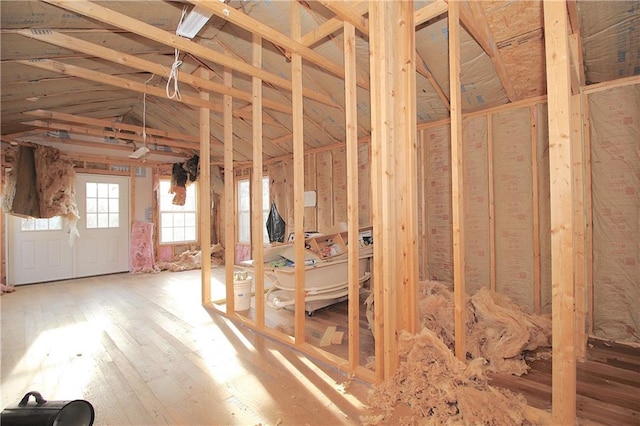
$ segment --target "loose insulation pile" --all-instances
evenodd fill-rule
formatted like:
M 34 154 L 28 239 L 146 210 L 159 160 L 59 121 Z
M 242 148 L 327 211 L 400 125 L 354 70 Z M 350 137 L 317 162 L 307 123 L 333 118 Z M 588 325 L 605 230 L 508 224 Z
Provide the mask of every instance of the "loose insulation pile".
M 458 360 L 453 354 L 454 332 L 453 295 L 445 285 L 435 282 L 421 283 L 420 313 L 422 330 L 418 335 L 401 334 L 399 341 L 400 366 L 393 377 L 375 388 L 371 393 L 369 401 L 372 407 L 382 410 L 383 414 L 362 419 L 365 424 L 378 424 L 387 422 L 397 407 L 406 408 L 398 422 L 408 425 L 420 424 L 439 425 L 448 424 L 527 425 L 535 422 L 526 417 L 527 401 L 520 395 L 489 385 L 486 375 L 487 371 L 520 375 L 526 373 L 528 368 L 524 359 L 524 352 L 551 346 L 551 317 L 529 314 L 503 296 L 484 288 L 468 299 L 466 309 L 467 363 Z
M 167 270 L 175 272 L 197 269 L 201 268 L 201 250 L 186 250 L 169 261 L 159 262 L 156 265 L 162 270 Z M 224 264 L 224 247 L 220 244 L 215 244 L 211 246 L 211 266 L 216 267 Z

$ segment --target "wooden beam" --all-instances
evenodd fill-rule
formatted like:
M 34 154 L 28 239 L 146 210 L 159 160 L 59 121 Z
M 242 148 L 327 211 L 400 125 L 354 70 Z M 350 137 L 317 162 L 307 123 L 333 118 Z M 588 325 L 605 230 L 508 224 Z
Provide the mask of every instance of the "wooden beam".
M 359 231 L 358 216 L 358 157 L 357 124 L 357 88 L 355 83 L 356 63 L 355 27 L 350 22 L 344 22 L 344 47 L 345 85 L 346 154 L 347 182 L 347 222 L 349 243 L 347 247 L 349 264 L 348 273 L 348 333 L 349 353 L 348 358 L 351 369 L 355 370 L 360 362 L 360 323 L 359 319 L 360 311 L 359 280 L 360 273 L 359 268 L 359 246 L 356 239 Z
M 301 39 L 301 43 L 306 46 L 310 47 L 326 37 L 334 33 L 343 27 L 343 21 L 338 18 L 332 18 L 317 27 L 317 28 L 306 34 Z M 366 1 L 361 2 L 350 2 L 350 6 L 355 10 L 362 15 L 368 11 L 368 5 Z
M 323 0 L 319 2 L 325 7 L 337 15 L 338 18 L 353 25 L 357 29 L 364 34 L 368 36 L 368 20 L 362 16 L 359 12 L 354 9 L 347 3 Z
M 464 169 L 462 135 L 461 93 L 460 64 L 460 4 L 456 1 L 450 1 L 448 13 L 449 31 L 449 55 L 451 115 L 451 171 L 452 175 L 453 257 L 455 332 L 455 356 L 463 362 L 466 358 L 466 300 L 464 250 L 464 224 L 463 183 Z
M 508 98 L 512 102 L 521 99 L 514 88 L 492 34 L 487 22 L 484 12 L 482 2 L 474 1 L 468 1 L 466 2 L 461 2 L 460 13 L 461 20 L 465 27 L 482 48 L 491 60 Z
M 428 68 L 425 63 L 421 56 L 416 51 L 416 68 L 417 72 L 424 76 L 429 81 L 446 108 L 450 111 L 450 104 L 449 100 L 444 92 Z
M 257 20 L 243 13 L 239 9 L 230 8 L 227 4 L 217 1 L 213 2 L 209 0 L 186 0 L 195 5 L 201 7 L 211 12 L 217 16 L 242 28 L 254 34 L 260 35 L 264 39 L 269 41 L 275 45 L 280 46 L 291 52 L 299 55 L 306 60 L 314 64 L 340 78 L 344 80 L 344 70 L 340 65 L 333 62 L 331 60 L 307 47 L 299 41 L 292 39 Z M 368 90 L 368 83 L 364 81 L 360 81 L 358 85 Z
M 532 188 L 532 228 L 534 283 L 534 314 L 541 314 L 541 293 L 542 289 L 541 276 L 541 255 L 539 213 L 539 197 L 538 176 L 539 172 L 538 163 L 538 129 L 537 124 L 538 120 L 537 105 L 530 106 L 531 150 Z
M 586 240 L 585 183 L 584 141 L 583 134 L 583 94 L 571 95 L 571 151 L 573 170 L 573 201 L 574 241 L 574 266 L 576 325 L 576 358 L 585 361 L 588 342 L 589 315 L 588 308 L 589 298 L 585 275 L 586 266 L 585 255 L 587 247 Z
M 210 136 L 211 132 L 210 113 L 209 109 L 202 106 L 199 110 L 200 150 L 200 173 L 198 185 L 199 192 L 198 196 L 199 206 L 198 205 L 200 247 L 201 253 L 201 282 L 202 288 L 201 299 L 203 304 L 211 302 L 211 195 L 210 188 L 211 184 L 210 145 Z M 203 67 L 199 67 L 198 73 L 201 78 L 207 80 L 210 78 L 210 71 Z M 204 101 L 209 101 L 209 93 L 201 91 L 200 98 Z
M 170 70 L 165 66 L 130 55 L 54 31 L 48 30 L 30 29 L 32 30 L 20 30 L 16 32 L 23 36 L 80 52 L 139 70 L 148 72 L 166 77 L 170 74 Z M 251 102 L 251 94 L 238 89 L 226 87 L 222 84 L 187 73 L 180 73 L 180 82 L 186 83 L 198 90 L 205 89 L 215 93 L 228 94 L 240 100 Z M 291 107 L 266 99 L 263 102 L 263 107 L 290 114 Z
M 92 81 L 136 92 L 142 93 L 161 98 L 166 98 L 166 90 L 151 86 L 120 77 L 95 71 L 88 69 L 48 59 L 36 59 L 34 60 L 21 60 L 16 62 L 29 66 L 63 74 L 70 75 Z M 216 112 L 222 112 L 222 107 L 218 104 L 203 100 L 197 97 L 182 95 L 180 99 L 174 98 L 173 101 L 194 107 L 205 107 Z M 236 117 L 240 118 L 251 119 L 251 114 L 240 111 L 235 114 Z
M 32 120 L 21 123 L 29 126 L 51 130 L 60 130 L 75 134 L 82 135 L 92 136 L 113 138 L 117 140 L 143 142 L 145 138 L 141 135 L 131 134 L 120 134 L 116 131 L 110 130 L 103 130 L 96 128 L 63 123 L 49 122 L 41 120 Z M 161 139 L 153 137 L 147 137 L 146 141 L 149 143 L 172 147 L 197 150 L 199 145 L 189 142 L 185 142 Z
M 123 152 L 129 154 L 133 151 L 132 146 L 117 144 L 102 143 L 93 141 L 88 141 L 71 138 L 60 138 L 41 135 L 29 137 L 29 141 L 38 144 L 50 144 L 71 145 L 89 147 L 95 149 L 102 149 Z M 190 149 L 188 154 L 183 152 L 172 152 L 150 149 L 150 153 L 146 155 L 152 155 L 160 157 L 183 158 L 189 158 L 195 151 Z M 18 142 L 21 139 L 12 137 L 3 137 L 2 140 Z
M 567 32 L 568 24 L 566 5 L 564 1 L 543 1 L 544 19 L 548 109 L 550 174 L 551 188 L 551 250 L 552 272 L 552 352 L 553 359 L 552 380 L 552 415 L 554 424 L 574 424 L 576 417 L 576 357 L 575 336 L 576 330 L 574 276 L 573 215 L 571 125 L 569 41 Z
M 122 134 L 122 131 L 128 132 L 132 132 L 136 134 L 142 135 L 143 129 L 139 126 L 102 119 L 98 119 L 82 116 L 57 112 L 53 111 L 39 109 L 24 112 L 21 114 L 37 117 L 60 121 L 82 124 L 105 128 L 110 128 L 117 132 L 118 135 Z M 198 137 L 176 132 L 172 132 L 145 127 L 145 131 L 147 135 L 147 140 L 150 140 L 149 135 L 153 135 L 174 140 L 186 141 L 190 142 L 199 143 Z
M 305 343 L 305 279 L 304 226 L 303 220 L 304 215 L 304 115 L 302 97 L 302 57 L 294 52 L 291 58 L 291 71 L 293 91 L 292 95 L 293 117 L 293 195 L 295 250 L 294 258 L 295 264 L 295 289 L 294 293 L 295 307 L 294 318 L 295 344 L 299 346 Z M 301 29 L 300 6 L 297 2 L 290 2 L 290 14 L 291 36 L 296 42 L 301 40 Z
M 496 281 L 496 251 L 495 244 L 496 240 L 495 233 L 495 195 L 494 180 L 493 129 L 493 114 L 488 114 L 486 118 L 487 120 L 487 151 L 488 173 L 488 188 L 489 218 L 489 243 L 490 265 L 490 289 L 495 292 L 497 290 Z
M 230 313 L 235 311 L 234 300 L 234 295 L 233 274 L 235 262 L 236 230 L 236 226 L 237 220 L 235 212 L 235 185 L 233 165 L 233 117 L 232 113 L 233 105 L 233 98 L 226 93 L 223 97 L 223 118 L 224 126 L 223 130 L 224 150 L 224 230 L 225 264 L 226 312 Z M 228 87 L 232 87 L 232 73 L 229 68 L 225 68 L 223 74 L 223 83 Z
M 262 80 L 257 77 L 252 77 L 253 108 L 252 135 L 252 165 L 251 200 L 251 236 L 254 272 L 254 280 L 256 292 L 264 292 L 264 247 L 263 196 L 263 186 L 262 182 L 263 174 L 263 141 Z M 260 68 L 262 65 L 262 38 L 257 34 L 253 32 L 252 43 L 252 66 Z M 264 324 L 264 318 L 259 318 L 260 323 Z
M 415 12 L 414 17 L 414 24 L 416 27 L 421 24 L 427 21 L 443 14 L 448 11 L 448 7 L 447 3 L 443 0 L 437 0 L 423 7 Z
M 415 28 L 413 24 L 413 2 L 371 2 L 369 6 L 370 44 L 370 77 L 372 82 L 371 99 L 371 169 L 372 203 L 376 208 L 373 217 L 373 238 L 377 247 L 384 248 L 374 250 L 374 297 L 376 360 L 376 372 L 379 379 L 390 378 L 399 366 L 398 346 L 398 333 L 402 330 L 413 331 L 416 327 L 414 321 L 417 304 L 416 284 L 417 276 L 417 255 L 415 235 L 417 231 L 417 213 L 415 179 L 416 163 L 415 86 Z
M 183 51 L 188 52 L 200 58 L 206 59 L 250 76 L 259 78 L 283 89 L 291 90 L 291 82 L 283 78 L 214 50 L 187 39 L 163 30 L 107 8 L 85 0 L 75 0 L 71 2 L 64 0 L 42 0 L 45 2 L 116 27 Z M 328 96 L 324 96 L 312 90 L 304 89 L 303 93 L 305 97 L 332 107 L 337 106 Z

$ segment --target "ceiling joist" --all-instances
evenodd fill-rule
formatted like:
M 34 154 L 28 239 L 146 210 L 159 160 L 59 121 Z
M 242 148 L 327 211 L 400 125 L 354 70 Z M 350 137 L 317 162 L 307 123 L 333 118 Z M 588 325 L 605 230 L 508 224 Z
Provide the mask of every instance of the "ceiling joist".
M 187 39 L 163 30 L 107 8 L 85 0 L 76 0 L 71 2 L 62 0 L 42 0 L 46 2 L 76 13 L 148 38 L 155 41 L 208 60 L 250 76 L 259 78 L 281 88 L 291 91 L 291 82 L 286 79 L 258 68 L 239 60 L 234 59 Z M 337 106 L 333 100 L 312 90 L 303 89 L 303 97 L 333 107 Z
M 18 30 L 18 34 L 34 39 L 94 56 L 139 70 L 166 77 L 170 75 L 170 70 L 165 66 L 127 54 L 54 31 L 34 29 L 30 30 Z M 206 89 L 212 92 L 230 95 L 235 99 L 239 99 L 248 102 L 252 102 L 252 95 L 238 89 L 225 87 L 224 85 L 186 73 L 181 73 L 179 81 L 188 84 L 196 89 Z M 263 107 L 286 113 L 291 114 L 291 107 L 280 103 L 265 99 L 263 103 Z

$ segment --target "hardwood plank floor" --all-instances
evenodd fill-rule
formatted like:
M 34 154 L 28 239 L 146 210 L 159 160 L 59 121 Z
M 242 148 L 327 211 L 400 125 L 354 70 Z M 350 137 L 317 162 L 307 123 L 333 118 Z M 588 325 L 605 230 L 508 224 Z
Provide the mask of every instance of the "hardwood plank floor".
M 331 367 L 315 363 L 293 350 L 207 311 L 200 304 L 200 270 L 177 273 L 166 272 L 139 275 L 121 274 L 25 286 L 1 298 L 2 358 L 1 372 L 2 407 L 16 404 L 27 391 L 38 390 L 48 400 L 87 399 L 96 410 L 96 425 L 156 425 L 160 424 L 207 425 L 239 425 L 358 424 L 360 415 L 368 414 L 366 407 L 368 385 L 354 379 L 348 385 L 348 392 L 343 389 L 346 376 Z

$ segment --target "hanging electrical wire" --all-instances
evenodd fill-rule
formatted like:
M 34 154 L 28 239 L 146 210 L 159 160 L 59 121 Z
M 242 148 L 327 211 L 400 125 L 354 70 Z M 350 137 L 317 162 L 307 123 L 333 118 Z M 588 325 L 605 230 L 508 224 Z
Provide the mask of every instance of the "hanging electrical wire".
M 177 47 L 174 50 L 174 63 L 172 64 L 171 71 L 168 78 L 166 88 L 166 94 L 167 98 L 171 99 L 175 99 L 181 102 L 181 96 L 178 85 L 179 81 L 178 74 L 178 68 L 182 65 L 182 61 L 179 59 L 180 51 Z M 187 7 L 185 6 L 182 11 L 181 17 L 177 27 L 179 29 L 186 15 L 187 11 Z M 171 85 L 173 85 L 173 91 L 171 91 Z M 178 36 L 178 31 L 176 28 L 176 33 Z

